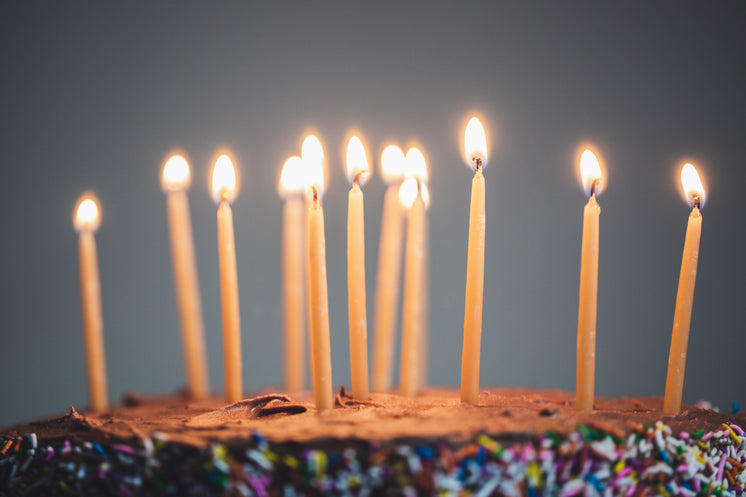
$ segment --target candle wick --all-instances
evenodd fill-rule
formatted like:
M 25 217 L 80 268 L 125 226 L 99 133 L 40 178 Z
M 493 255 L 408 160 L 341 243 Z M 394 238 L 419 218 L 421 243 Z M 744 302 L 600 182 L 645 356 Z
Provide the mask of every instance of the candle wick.
M 698 209 L 699 210 L 701 206 L 701 197 L 698 195 L 693 195 L 694 203 L 694 208 Z
M 315 186 L 311 186 L 312 192 L 312 198 L 314 203 L 317 203 L 318 201 L 318 190 L 316 186 L 314 185 Z
M 590 193 L 590 197 L 595 197 L 597 188 L 600 183 L 600 179 L 595 179 L 592 184 L 591 186 Z
M 475 172 L 480 172 L 482 169 L 482 162 L 481 158 L 477 157 L 473 159 L 475 163 Z
M 353 187 L 355 187 L 359 188 L 360 179 L 365 173 L 366 175 L 366 171 L 361 170 L 354 176 L 353 181 Z

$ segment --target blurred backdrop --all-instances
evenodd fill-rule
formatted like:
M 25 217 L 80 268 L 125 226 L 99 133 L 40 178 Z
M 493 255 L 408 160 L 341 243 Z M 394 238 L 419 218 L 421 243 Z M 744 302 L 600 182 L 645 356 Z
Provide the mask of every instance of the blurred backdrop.
M 195 178 L 190 195 L 213 390 L 223 389 L 215 209 L 206 181 L 218 149 L 229 149 L 243 181 L 234 209 L 240 290 L 245 387 L 252 389 L 281 384 L 281 201 L 275 191 L 280 168 L 288 156 L 299 153 L 305 131 L 315 130 L 325 145 L 329 178 L 325 207 L 334 385 L 349 384 L 346 278 L 346 210 L 348 186 L 343 171 L 344 136 L 354 127 L 364 136 L 375 171 L 365 188 L 368 314 L 371 319 L 384 184 L 380 177 L 380 151 L 386 143 L 420 144 L 427 158 L 431 177 L 430 384 L 459 384 L 470 173 L 460 156 L 464 121 L 472 111 L 483 116 L 492 153 L 487 168 L 487 234 L 481 385 L 513 385 L 574 390 L 581 217 L 586 198 L 579 183 L 574 151 L 583 140 L 594 143 L 607 165 L 608 186 L 602 196 L 596 390 L 599 395 L 662 395 L 688 207 L 680 195 L 679 170 L 686 159 L 695 162 L 708 188 L 683 401 L 706 398 L 725 409 L 735 400 L 746 401 L 744 301 L 746 94 L 746 4 L 739 2 L 254 2 L 12 2 L 0 4 L 0 227 L 0 425 L 87 404 L 78 283 L 77 241 L 70 217 L 78 194 L 91 188 L 99 195 L 103 217 L 98 239 L 110 397 L 114 402 L 128 389 L 149 393 L 171 392 L 184 386 L 183 368 L 173 290 L 165 204 L 158 177 L 169 151 L 180 148 L 190 160 Z

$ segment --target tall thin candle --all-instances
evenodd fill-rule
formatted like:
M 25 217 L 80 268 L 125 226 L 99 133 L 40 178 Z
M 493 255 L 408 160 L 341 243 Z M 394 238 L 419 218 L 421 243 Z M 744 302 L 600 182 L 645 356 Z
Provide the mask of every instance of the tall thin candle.
M 467 266 L 465 296 L 464 329 L 461 375 L 461 401 L 467 403 L 476 405 L 478 403 L 482 325 L 484 278 L 485 228 L 486 221 L 485 210 L 485 180 L 483 174 L 487 161 L 487 149 L 485 132 L 478 118 L 474 117 L 468 122 L 465 133 L 465 143 L 466 161 L 475 170 L 472 186 L 467 255 Z
M 328 297 L 324 224 L 324 218 L 321 200 L 324 184 L 322 163 L 313 161 L 305 164 L 308 192 L 311 197 L 311 205 L 308 211 L 308 258 L 310 311 L 310 335 L 313 395 L 317 409 L 322 410 L 333 407 L 332 379 L 329 323 Z
M 584 209 L 579 294 L 577 340 L 576 405 L 576 411 L 589 412 L 593 411 L 594 393 L 597 296 L 599 241 L 599 218 L 601 210 L 596 198 L 602 187 L 602 175 L 599 163 L 592 151 L 586 149 L 581 156 L 580 163 L 581 175 L 584 187 L 590 198 Z
M 97 201 L 92 194 L 84 194 L 78 201 L 73 221 L 75 229 L 79 232 L 79 256 L 82 314 L 84 342 L 90 406 L 93 411 L 99 413 L 108 410 L 107 385 L 104 344 L 103 339 L 103 326 L 99 271 L 96 245 L 94 234 L 100 224 L 100 215 Z
M 347 170 L 348 180 L 352 185 L 348 197 L 347 250 L 348 296 L 348 308 L 352 397 L 357 400 L 368 400 L 369 391 L 367 337 L 366 295 L 365 288 L 365 247 L 363 194 L 361 188 L 370 176 L 370 171 L 364 146 L 358 136 L 353 136 L 348 143 L 347 154 Z
M 419 192 L 418 181 L 414 178 L 410 178 L 402 184 L 400 197 L 405 205 L 409 205 L 405 254 L 404 292 L 403 296 L 401 361 L 400 374 L 400 395 L 407 397 L 413 397 L 418 393 L 421 370 L 420 364 L 421 352 L 418 348 L 421 344 L 422 308 L 422 302 L 423 236 L 423 224 L 425 212 L 424 202 Z
M 407 222 L 407 235 L 405 251 L 405 268 L 402 319 L 402 336 L 400 382 L 400 396 L 411 397 L 416 395 L 421 386 L 422 369 L 421 364 L 423 352 L 422 347 L 424 264 L 424 234 L 425 206 L 422 194 L 422 185 L 428 175 L 426 161 L 421 151 L 416 148 L 410 148 L 406 155 L 405 174 L 407 178 L 400 188 L 400 200 L 405 207 L 409 207 Z
M 230 204 L 235 198 L 237 188 L 235 167 L 228 156 L 222 154 L 215 163 L 212 178 L 212 196 L 218 207 L 217 217 L 219 262 L 223 334 L 223 351 L 225 378 L 225 397 L 227 402 L 233 403 L 242 399 L 242 370 L 240 324 L 240 313 L 233 218 Z
M 399 190 L 403 177 L 405 157 L 399 146 L 391 145 L 384 149 L 381 158 L 382 177 L 388 185 L 384 199 L 378 259 L 375 300 L 373 374 L 372 387 L 375 392 L 387 392 L 392 386 L 394 341 L 399 296 L 404 217 L 399 197 Z
M 204 337 L 202 310 L 190 214 L 187 193 L 191 180 L 190 168 L 186 160 L 181 155 L 172 155 L 163 167 L 161 185 L 167 196 L 167 204 L 175 293 L 179 319 L 188 393 L 191 399 L 198 400 L 205 398 L 209 392 L 209 384 Z
M 701 209 L 705 202 L 705 191 L 696 169 L 690 164 L 685 164 L 681 173 L 681 179 L 686 199 L 692 209 L 688 221 L 676 300 L 665 392 L 664 403 L 664 414 L 678 414 L 681 409 L 685 367 L 697 270 L 702 223 Z
M 304 389 L 305 375 L 304 321 L 305 311 L 304 290 L 305 286 L 304 277 L 304 248 L 305 244 L 304 237 L 305 232 L 303 187 L 303 162 L 298 156 L 287 159 L 282 169 L 279 187 L 280 196 L 284 198 L 283 219 L 282 278 L 284 345 L 284 377 L 286 390 L 290 393 L 298 393 Z

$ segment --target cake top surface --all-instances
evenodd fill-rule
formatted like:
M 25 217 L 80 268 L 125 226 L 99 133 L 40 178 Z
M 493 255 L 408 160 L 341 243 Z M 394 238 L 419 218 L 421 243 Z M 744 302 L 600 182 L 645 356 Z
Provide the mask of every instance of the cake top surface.
M 265 394 L 227 406 L 217 399 L 191 403 L 179 396 L 147 397 L 131 394 L 125 397 L 124 405 L 114 407 L 105 414 L 80 413 L 72 407 L 69 413 L 59 417 L 26 423 L 0 430 L 0 435 L 14 436 L 35 433 L 40 440 L 56 441 L 73 440 L 98 442 L 162 436 L 170 440 L 202 447 L 214 442 L 227 442 L 249 437 L 255 431 L 269 440 L 277 442 L 334 439 L 381 441 L 412 438 L 445 438 L 456 442 L 469 439 L 480 433 L 521 440 L 552 431 L 561 434 L 573 433 L 584 424 L 623 437 L 626 433 L 661 420 L 675 433 L 716 430 L 723 422 L 746 425 L 746 415 L 742 413 L 732 415 L 685 405 L 678 416 L 662 415 L 662 399 L 658 397 L 606 399 L 596 398 L 594 414 L 580 414 L 575 411 L 573 394 L 557 390 L 499 389 L 482 391 L 478 406 L 461 404 L 457 389 L 431 389 L 412 399 L 390 394 L 372 394 L 368 402 L 357 402 L 342 390 L 337 396 L 334 409 L 316 411 L 309 395 L 301 395 L 294 399 L 281 394 Z

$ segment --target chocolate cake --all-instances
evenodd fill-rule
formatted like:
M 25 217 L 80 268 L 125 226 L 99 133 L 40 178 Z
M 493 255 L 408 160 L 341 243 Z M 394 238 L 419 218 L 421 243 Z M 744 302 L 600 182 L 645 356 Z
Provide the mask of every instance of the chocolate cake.
M 123 405 L 97 416 L 70 408 L 66 415 L 0 430 L 0 495 L 122 495 L 235 495 L 246 496 L 335 495 L 509 495 L 524 496 L 743 495 L 746 482 L 746 437 L 740 426 L 746 426 L 746 415 L 739 412 L 728 414 L 686 405 L 677 416 L 662 416 L 662 398 L 596 399 L 594 414 L 576 414 L 573 395 L 559 390 L 491 389 L 481 392 L 478 407 L 459 403 L 458 391 L 434 388 L 411 400 L 397 395 L 373 394 L 368 402 L 355 401 L 341 389 L 331 410 L 316 412 L 310 398 L 265 394 L 227 406 L 217 400 L 191 403 L 181 397 L 144 398 L 133 394 L 125 397 Z

